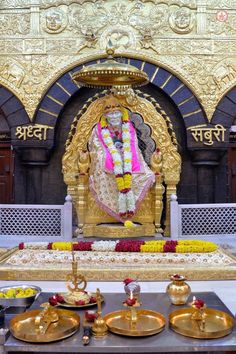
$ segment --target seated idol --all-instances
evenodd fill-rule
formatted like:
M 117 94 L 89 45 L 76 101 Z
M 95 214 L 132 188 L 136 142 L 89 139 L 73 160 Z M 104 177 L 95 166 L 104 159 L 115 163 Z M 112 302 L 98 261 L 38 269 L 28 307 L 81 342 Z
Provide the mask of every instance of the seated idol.
M 134 127 L 129 118 L 129 111 L 121 106 L 120 102 L 114 96 L 110 95 L 105 98 L 103 114 L 99 121 L 93 129 L 89 142 L 89 148 L 91 159 L 90 179 L 89 183 L 90 189 L 97 202 L 101 208 L 118 221 L 125 223 L 125 221 L 130 220 L 134 215 L 138 206 L 145 196 L 150 187 L 152 186 L 155 180 L 154 174 L 147 165 L 138 146 L 138 141 Z

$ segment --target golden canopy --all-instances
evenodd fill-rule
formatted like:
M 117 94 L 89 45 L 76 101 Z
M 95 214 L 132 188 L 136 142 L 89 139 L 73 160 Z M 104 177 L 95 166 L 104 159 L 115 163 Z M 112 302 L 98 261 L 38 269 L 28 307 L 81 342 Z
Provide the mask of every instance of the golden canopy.
M 101 63 L 94 64 L 84 67 L 80 70 L 73 73 L 72 75 L 72 79 L 77 85 L 82 86 L 99 88 L 110 88 L 116 86 L 127 86 L 136 87 L 144 85 L 148 83 L 149 81 L 148 75 L 143 71 L 131 65 L 123 63 L 117 62 L 113 57 L 114 52 L 111 48 L 107 50 L 108 58 L 105 62 Z

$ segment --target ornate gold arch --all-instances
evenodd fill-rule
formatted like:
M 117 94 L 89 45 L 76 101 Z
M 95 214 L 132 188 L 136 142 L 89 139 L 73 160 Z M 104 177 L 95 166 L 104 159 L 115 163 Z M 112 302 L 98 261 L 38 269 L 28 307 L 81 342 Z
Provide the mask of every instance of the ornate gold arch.
M 180 179 L 181 163 L 181 158 L 177 150 L 177 145 L 172 141 L 176 138 L 169 135 L 167 124 L 162 114 L 156 110 L 154 104 L 155 100 L 150 101 L 146 98 L 135 96 L 130 100 L 123 96 L 119 96 L 120 103 L 130 110 L 139 114 L 143 117 L 144 123 L 150 126 L 151 130 L 151 137 L 156 142 L 157 149 L 151 157 L 151 167 L 156 175 L 156 183 L 143 203 L 145 208 L 140 207 L 140 209 L 135 216 L 135 221 L 142 223 L 155 225 L 156 231 L 160 231 L 161 227 L 160 223 L 163 205 L 162 197 L 164 190 L 163 184 L 166 184 L 166 196 L 167 200 L 166 205 L 165 235 L 169 235 L 169 205 L 170 195 L 176 192 L 176 186 Z M 71 194 L 73 199 L 79 221 L 79 227 L 85 231 L 87 222 L 102 223 L 102 216 L 105 222 L 110 222 L 114 221 L 111 217 L 107 217 L 103 211 L 98 211 L 98 207 L 89 192 L 88 183 L 90 164 L 90 155 L 88 151 L 87 144 L 94 125 L 98 122 L 103 112 L 104 103 L 104 96 L 98 98 L 92 102 L 93 98 L 87 103 L 88 107 L 83 107 L 76 117 L 72 125 L 66 145 L 66 150 L 62 160 L 62 167 L 64 176 L 64 180 L 68 187 L 68 193 Z M 94 218 L 88 217 L 88 210 L 93 209 Z M 150 209 L 150 205 L 152 210 L 149 216 L 145 217 L 145 213 Z M 153 234 L 153 228 L 149 227 L 147 234 Z

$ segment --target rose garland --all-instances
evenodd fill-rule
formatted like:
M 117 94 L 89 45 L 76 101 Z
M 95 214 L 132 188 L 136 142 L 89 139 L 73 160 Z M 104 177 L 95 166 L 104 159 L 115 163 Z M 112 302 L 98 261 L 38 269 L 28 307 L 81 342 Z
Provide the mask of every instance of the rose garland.
M 119 215 L 123 218 L 127 217 L 131 217 L 134 215 L 135 207 L 135 200 L 133 192 L 131 188 L 132 186 L 132 160 L 131 145 L 130 126 L 128 110 L 122 108 L 122 137 L 124 156 L 124 163 L 122 160 L 121 156 L 114 143 L 112 139 L 110 131 L 109 132 L 107 121 L 105 116 L 102 116 L 101 121 L 102 136 L 104 141 L 111 155 L 113 161 L 114 167 L 114 172 L 116 180 L 117 187 L 119 191 L 119 198 L 118 202 L 119 208 Z
M 70 251 L 72 250 L 72 245 L 74 251 L 86 251 L 109 252 L 131 252 L 154 253 L 207 253 L 216 251 L 218 247 L 215 243 L 208 241 L 194 240 L 164 241 L 160 240 L 156 241 L 128 240 L 118 240 L 116 241 L 93 241 L 65 242 L 61 242 L 45 243 L 45 249 L 53 250 Z M 37 242 L 35 247 L 33 243 L 19 243 L 19 249 L 29 248 L 32 249 L 38 249 Z

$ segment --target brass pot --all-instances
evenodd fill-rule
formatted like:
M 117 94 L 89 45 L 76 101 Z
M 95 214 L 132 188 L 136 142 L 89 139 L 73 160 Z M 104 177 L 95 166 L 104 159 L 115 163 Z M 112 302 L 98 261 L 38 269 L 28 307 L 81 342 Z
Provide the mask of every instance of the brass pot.
M 188 299 L 191 292 L 191 288 L 190 287 L 185 281 L 186 280 L 184 276 L 175 274 L 177 275 L 174 275 L 169 278 L 173 281 L 167 286 L 167 287 L 166 291 L 170 299 L 172 304 L 177 305 L 181 305 L 186 304 Z

